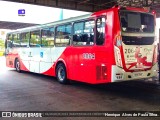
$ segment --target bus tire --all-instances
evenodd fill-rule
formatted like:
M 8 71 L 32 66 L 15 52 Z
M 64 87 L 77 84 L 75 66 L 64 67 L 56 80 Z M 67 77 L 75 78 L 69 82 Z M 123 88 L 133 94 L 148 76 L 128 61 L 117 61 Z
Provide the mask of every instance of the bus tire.
M 15 65 L 16 71 L 20 73 L 21 71 L 20 67 L 20 63 L 18 59 L 15 60 Z
M 59 63 L 56 68 L 56 76 L 59 83 L 63 84 L 67 84 L 68 83 L 67 76 L 66 68 L 64 64 L 63 63 Z

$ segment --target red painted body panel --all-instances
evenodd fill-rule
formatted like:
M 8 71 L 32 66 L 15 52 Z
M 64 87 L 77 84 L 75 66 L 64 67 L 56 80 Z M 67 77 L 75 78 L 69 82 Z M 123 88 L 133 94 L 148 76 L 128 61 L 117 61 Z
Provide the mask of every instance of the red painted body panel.
M 21 59 L 19 59 L 20 61 L 20 68 L 21 70 L 29 72 L 29 71 L 23 63 Z
M 50 69 L 42 73 L 42 74 L 50 76 L 55 76 L 55 67 L 53 65 Z

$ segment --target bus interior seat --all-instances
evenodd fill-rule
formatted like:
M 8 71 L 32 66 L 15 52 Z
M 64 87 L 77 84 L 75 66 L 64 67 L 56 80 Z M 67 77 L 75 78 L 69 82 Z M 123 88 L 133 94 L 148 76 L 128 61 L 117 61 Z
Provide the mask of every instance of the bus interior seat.
M 74 35 L 73 36 L 73 41 L 78 42 L 78 39 L 76 34 Z
M 90 42 L 94 42 L 94 35 L 90 34 Z
M 87 42 L 88 38 L 88 34 L 83 34 L 82 37 L 82 42 Z

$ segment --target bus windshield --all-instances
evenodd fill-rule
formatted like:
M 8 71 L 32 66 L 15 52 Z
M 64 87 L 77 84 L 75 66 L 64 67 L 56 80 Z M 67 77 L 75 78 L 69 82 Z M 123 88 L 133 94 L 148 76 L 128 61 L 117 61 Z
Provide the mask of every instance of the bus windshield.
M 120 12 L 119 16 L 120 15 L 121 26 L 121 30 L 124 32 L 132 32 L 147 33 L 153 33 L 154 31 L 154 16 L 150 14 L 137 12 L 124 11 L 125 10 L 121 11 Z

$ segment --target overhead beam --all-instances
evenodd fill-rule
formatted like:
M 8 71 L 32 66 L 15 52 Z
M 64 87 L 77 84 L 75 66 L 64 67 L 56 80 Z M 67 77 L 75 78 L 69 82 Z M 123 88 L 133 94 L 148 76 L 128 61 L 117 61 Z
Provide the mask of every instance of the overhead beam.
M 156 7 L 159 5 L 160 5 L 160 0 L 15 0 L 3 0 L 5 1 L 9 1 L 23 3 L 38 5 L 45 6 L 61 8 L 66 9 L 79 10 L 81 11 L 92 12 L 100 10 L 109 8 L 115 5 L 127 6 L 142 7 L 150 7 L 151 9 L 155 9 L 157 13 L 157 16 L 160 17 L 159 13 L 160 9 L 160 7 Z
M 12 29 L 13 30 L 22 28 L 27 27 L 34 26 L 35 25 L 39 25 L 37 24 L 26 23 L 14 22 L 4 21 L 0 21 L 0 29 Z
M 80 10 L 80 11 L 93 12 L 93 10 L 95 10 L 97 10 L 96 6 L 94 6 L 94 9 L 93 9 L 93 5 L 89 4 L 81 3 L 80 5 L 79 2 L 75 0 L 15 0 L 17 1 L 13 0 L 5 0 L 3 1 L 8 1 L 22 3 L 37 5 L 52 7 L 56 7 L 65 9 Z

